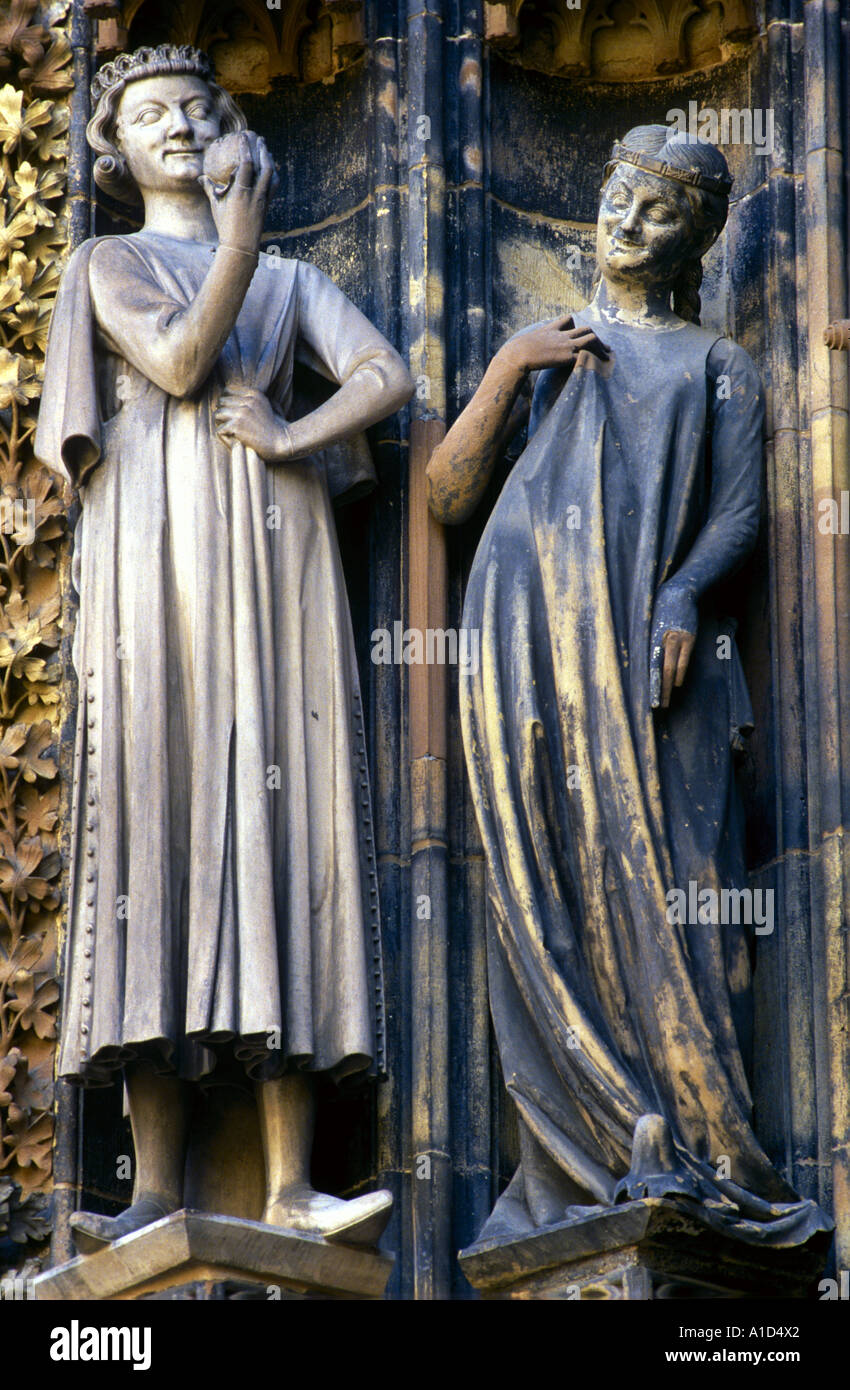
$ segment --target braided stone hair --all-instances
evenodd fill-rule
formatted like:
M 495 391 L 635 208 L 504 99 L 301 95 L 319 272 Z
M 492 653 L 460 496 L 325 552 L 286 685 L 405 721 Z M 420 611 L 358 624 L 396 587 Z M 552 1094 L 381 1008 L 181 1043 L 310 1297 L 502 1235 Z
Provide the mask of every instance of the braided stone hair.
M 728 166 L 723 153 L 714 145 L 663 125 L 649 125 L 632 128 L 619 143 L 626 148 L 662 161 L 676 168 L 695 170 L 709 176 L 729 177 Z M 712 240 L 720 234 L 728 216 L 728 195 L 685 183 L 681 184 L 691 208 L 695 231 L 701 243 L 707 234 L 713 233 Z M 701 304 L 700 293 L 704 249 L 687 262 L 672 289 L 672 311 L 683 319 L 698 324 Z M 616 160 L 606 166 L 602 187 L 604 189 L 616 166 Z

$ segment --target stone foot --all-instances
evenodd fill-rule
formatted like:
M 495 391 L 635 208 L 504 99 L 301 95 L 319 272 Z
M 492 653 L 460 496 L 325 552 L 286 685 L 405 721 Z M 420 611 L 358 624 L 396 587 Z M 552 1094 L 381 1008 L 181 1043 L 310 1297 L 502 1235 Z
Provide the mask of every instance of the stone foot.
M 116 1218 L 79 1210 L 70 1217 L 69 1224 L 73 1231 L 76 1247 L 83 1254 L 96 1253 L 107 1245 L 152 1223 L 171 1213 L 176 1209 L 157 1198 L 148 1197 L 138 1200 Z
M 287 1189 L 267 1201 L 262 1221 L 275 1226 L 321 1236 L 328 1241 L 349 1244 L 374 1245 L 384 1230 L 391 1214 L 393 1199 L 389 1191 L 383 1190 L 346 1201 L 317 1191 L 305 1185 Z
M 660 1114 L 646 1114 L 639 1119 L 635 1127 L 629 1173 L 615 1187 L 614 1203 L 655 1197 L 678 1196 L 701 1201 L 698 1185 L 685 1168 L 678 1157 L 669 1124 Z

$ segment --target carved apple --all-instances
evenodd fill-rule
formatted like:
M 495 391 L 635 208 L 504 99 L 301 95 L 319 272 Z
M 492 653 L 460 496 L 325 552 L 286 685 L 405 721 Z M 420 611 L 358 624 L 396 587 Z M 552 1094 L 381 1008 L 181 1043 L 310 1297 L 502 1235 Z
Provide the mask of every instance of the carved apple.
M 242 155 L 242 146 L 243 135 L 248 140 L 255 169 L 259 167 L 258 143 L 260 138 L 254 131 L 227 134 L 218 138 L 207 149 L 204 157 L 203 172 L 212 184 L 217 197 L 223 196 L 231 186 Z M 278 180 L 274 175 L 270 192 L 274 193 Z

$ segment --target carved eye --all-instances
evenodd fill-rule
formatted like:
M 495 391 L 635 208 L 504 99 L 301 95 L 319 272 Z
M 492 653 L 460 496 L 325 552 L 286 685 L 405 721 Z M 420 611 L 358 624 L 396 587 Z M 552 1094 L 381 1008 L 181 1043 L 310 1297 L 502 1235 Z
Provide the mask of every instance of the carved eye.
M 191 103 L 186 109 L 189 115 L 197 119 L 205 119 L 209 117 L 211 113 L 211 107 L 207 102 L 202 99 Z
M 146 125 L 154 123 L 162 117 L 165 108 L 155 107 L 145 107 L 137 115 L 135 119 L 136 123 Z
M 645 216 L 649 221 L 661 224 L 675 219 L 676 214 L 670 209 L 661 204 L 654 204 L 645 210 Z

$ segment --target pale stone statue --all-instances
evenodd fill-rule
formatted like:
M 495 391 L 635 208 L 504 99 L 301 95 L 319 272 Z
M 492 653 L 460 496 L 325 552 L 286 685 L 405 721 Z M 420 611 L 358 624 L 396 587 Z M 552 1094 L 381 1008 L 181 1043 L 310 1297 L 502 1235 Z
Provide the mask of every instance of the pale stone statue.
M 507 1090 L 518 1108 L 521 1163 L 478 1240 L 501 1242 L 637 1199 L 665 1197 L 700 1206 L 701 1219 L 735 1240 L 778 1247 L 798 1245 L 830 1224 L 813 1202 L 801 1200 L 771 1163 L 754 1132 L 749 1077 L 752 1037 L 751 950 L 763 913 L 747 915 L 747 875 L 733 757 L 752 721 L 743 674 L 719 586 L 746 558 L 757 538 L 762 471 L 763 392 L 753 364 L 742 348 L 698 323 L 701 258 L 724 228 L 731 180 L 721 151 L 654 126 L 635 128 L 615 147 L 603 181 L 597 228 L 598 289 L 582 312 L 519 332 L 497 353 L 476 393 L 429 464 L 432 509 L 446 524 L 465 520 L 483 496 L 522 383 L 537 369 L 526 447 L 514 466 L 486 526 L 469 578 L 462 625 L 481 631 L 481 665 L 461 679 L 461 713 L 469 779 L 488 864 L 488 955 L 490 1000 Z
M 88 1085 L 125 1080 L 136 1155 L 132 1206 L 116 1219 L 80 1211 L 72 1220 L 81 1249 L 92 1249 L 181 1207 L 191 1082 L 236 1078 L 255 1087 L 266 1166 L 268 1223 L 354 1242 L 373 1242 L 388 1219 L 392 1196 L 381 1191 L 346 1202 L 311 1189 L 315 1074 L 377 1073 L 383 1068 L 382 967 L 368 773 L 353 638 L 331 502 L 332 457 L 324 450 L 394 412 L 411 396 L 412 382 L 398 354 L 324 274 L 309 264 L 259 253 L 273 160 L 195 49 L 165 46 L 121 56 L 95 78 L 89 140 L 98 155 L 95 178 L 114 195 L 142 195 L 143 230 L 85 243 L 69 263 L 54 313 L 37 447 L 40 458 L 78 486 L 82 505 L 73 561 L 80 600 L 74 654 L 80 683 L 60 1076 Z M 339 385 L 327 402 L 301 418 L 289 418 L 296 358 Z

